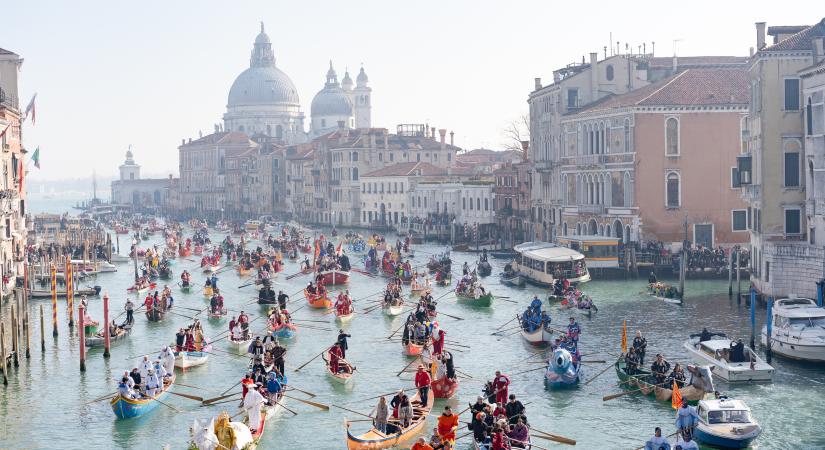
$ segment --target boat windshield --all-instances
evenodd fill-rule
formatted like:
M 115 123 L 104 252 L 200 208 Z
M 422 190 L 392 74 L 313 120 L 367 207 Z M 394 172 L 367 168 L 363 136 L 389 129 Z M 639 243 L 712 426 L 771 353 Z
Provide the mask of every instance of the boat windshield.
M 746 410 L 717 410 L 717 411 L 708 411 L 708 423 L 711 424 L 734 423 L 748 423 L 752 422 L 750 412 Z
M 808 317 L 794 318 L 790 318 L 789 326 L 804 327 L 814 327 L 818 326 L 825 327 L 825 316 L 819 316 L 815 317 Z

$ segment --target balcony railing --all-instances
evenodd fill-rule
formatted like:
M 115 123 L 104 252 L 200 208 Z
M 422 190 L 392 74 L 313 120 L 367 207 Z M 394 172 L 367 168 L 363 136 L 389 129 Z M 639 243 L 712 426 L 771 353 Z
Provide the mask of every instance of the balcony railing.
M 605 209 L 605 205 L 598 205 L 595 204 L 591 205 L 578 205 L 578 213 L 597 214 L 604 214 Z
M 0 105 L 17 110 L 19 107 L 18 97 L 14 94 L 8 93 L 0 87 Z

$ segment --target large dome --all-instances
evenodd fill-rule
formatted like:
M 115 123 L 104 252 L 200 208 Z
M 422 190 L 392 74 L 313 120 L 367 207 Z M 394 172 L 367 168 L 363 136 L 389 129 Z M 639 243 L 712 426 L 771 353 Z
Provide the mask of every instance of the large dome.
M 320 91 L 316 95 L 313 99 L 311 106 L 311 116 L 323 116 L 336 115 L 351 116 L 353 113 L 353 105 L 351 101 L 344 91 L 339 87 L 335 87 L 331 88 L 327 87 Z
M 238 76 L 231 87 L 228 98 L 228 107 L 247 105 L 254 105 L 280 103 L 299 105 L 299 97 L 295 86 L 290 78 L 282 71 L 273 66 L 253 67 L 248 68 Z

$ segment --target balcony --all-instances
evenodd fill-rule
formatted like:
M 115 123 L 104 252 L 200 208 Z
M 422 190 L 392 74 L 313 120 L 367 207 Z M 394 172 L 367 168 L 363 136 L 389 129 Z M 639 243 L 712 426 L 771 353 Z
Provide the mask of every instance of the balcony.
M 8 108 L 18 110 L 19 108 L 19 104 L 17 96 L 13 94 L 8 93 L 1 88 L 0 89 L 0 105 Z
M 605 210 L 605 205 L 593 205 L 578 205 L 578 213 L 583 214 L 604 214 Z

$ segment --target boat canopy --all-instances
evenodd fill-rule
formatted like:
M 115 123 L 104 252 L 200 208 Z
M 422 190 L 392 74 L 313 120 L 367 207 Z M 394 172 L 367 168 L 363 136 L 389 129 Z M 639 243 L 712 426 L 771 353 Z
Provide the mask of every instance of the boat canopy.
M 565 262 L 584 259 L 584 255 L 574 250 L 565 247 L 550 243 L 542 242 L 527 242 L 515 246 L 514 250 L 519 253 L 532 259 L 549 262 Z

